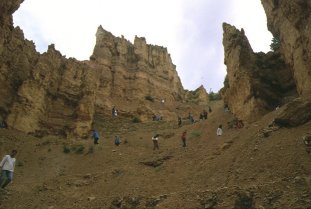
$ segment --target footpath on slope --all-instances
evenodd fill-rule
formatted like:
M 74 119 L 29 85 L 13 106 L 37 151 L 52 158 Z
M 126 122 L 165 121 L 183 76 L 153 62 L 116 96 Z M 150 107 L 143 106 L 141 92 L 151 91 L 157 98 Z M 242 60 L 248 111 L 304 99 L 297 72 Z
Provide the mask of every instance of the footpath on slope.
M 248 124 L 242 129 L 228 129 L 226 124 L 233 119 L 232 114 L 223 112 L 223 106 L 220 101 L 212 105 L 213 112 L 209 116 L 208 120 L 187 125 L 177 128 L 177 121 L 169 122 L 162 121 L 138 124 L 134 124 L 121 118 L 116 118 L 115 122 L 102 122 L 99 130 L 103 135 L 98 146 L 94 146 L 91 139 L 80 141 L 68 141 L 51 136 L 39 139 L 9 130 L 0 130 L 0 149 L 2 156 L 13 148 L 17 148 L 19 152 L 14 182 L 8 186 L 7 193 L 1 193 L 0 202 L 0 209 L 21 208 L 74 208 L 166 208 L 178 209 L 213 208 L 232 208 L 242 199 L 258 208 L 306 208 L 310 202 L 310 179 L 311 167 L 309 162 L 310 158 L 303 150 L 303 145 L 300 141 L 300 136 L 309 130 L 310 123 L 295 129 L 281 129 L 273 132 L 267 137 L 259 137 L 260 130 L 268 126 L 274 116 L 273 112 L 256 123 Z M 151 137 L 156 131 L 163 135 L 159 139 L 160 149 L 153 151 Z M 128 143 L 115 146 L 113 140 L 115 132 L 128 139 Z M 187 130 L 187 148 L 182 147 L 181 136 L 183 130 Z M 223 125 L 224 132 L 223 136 L 216 136 L 216 130 L 219 124 Z M 69 148 L 69 153 L 65 153 L 65 148 Z

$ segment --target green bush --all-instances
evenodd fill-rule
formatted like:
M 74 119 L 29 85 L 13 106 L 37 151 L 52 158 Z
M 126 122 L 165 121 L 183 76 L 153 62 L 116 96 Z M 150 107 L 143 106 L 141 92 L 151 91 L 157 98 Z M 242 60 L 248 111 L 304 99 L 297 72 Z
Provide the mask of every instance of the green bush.
M 274 37 L 272 39 L 272 43 L 270 45 L 270 49 L 275 52 L 276 51 L 278 51 L 280 47 L 280 40 L 278 38 Z
M 140 118 L 139 118 L 135 116 L 132 120 L 133 123 L 140 123 L 141 122 Z
M 69 146 L 68 145 L 64 145 L 63 148 L 63 152 L 67 154 L 68 152 L 69 154 L 71 150 Z

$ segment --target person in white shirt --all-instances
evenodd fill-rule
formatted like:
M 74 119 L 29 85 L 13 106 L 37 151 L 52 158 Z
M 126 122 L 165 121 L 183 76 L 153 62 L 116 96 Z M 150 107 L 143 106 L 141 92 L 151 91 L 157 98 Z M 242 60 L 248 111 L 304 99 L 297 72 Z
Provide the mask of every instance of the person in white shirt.
M 222 125 L 219 125 L 219 126 L 216 133 L 217 133 L 217 136 L 221 136 L 223 134 Z
M 154 145 L 153 150 L 158 149 L 159 149 L 158 140 L 159 134 L 157 134 L 152 137 L 153 145 Z
M 9 155 L 5 155 L 2 160 L 0 164 L 0 166 L 2 169 L 0 179 L 0 186 L 1 188 L 5 188 L 12 180 L 13 178 L 13 174 L 15 165 L 15 161 L 16 161 L 15 157 L 17 153 L 17 150 L 12 150 L 11 154 Z

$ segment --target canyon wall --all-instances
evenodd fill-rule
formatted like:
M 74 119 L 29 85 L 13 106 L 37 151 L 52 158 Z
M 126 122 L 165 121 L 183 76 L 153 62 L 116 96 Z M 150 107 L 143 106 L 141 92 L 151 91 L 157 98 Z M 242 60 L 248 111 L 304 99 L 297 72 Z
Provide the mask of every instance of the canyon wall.
M 22 1 L 15 0 L 11 1 L 1 1 L 0 6 L 0 114 L 0 119 L 6 121 L 8 127 L 38 136 L 43 136 L 49 134 L 60 135 L 70 138 L 84 138 L 88 137 L 96 119 L 111 120 L 111 110 L 114 105 L 124 118 L 139 117 L 143 120 L 150 120 L 153 114 L 162 115 L 167 120 L 175 120 L 177 116 L 176 107 L 187 103 L 193 105 L 208 105 L 208 96 L 204 88 L 200 87 L 194 94 L 184 90 L 177 73 L 176 69 L 166 48 L 147 44 L 145 38 L 136 37 L 133 44 L 122 37 L 116 37 L 99 26 L 96 33 L 96 43 L 93 53 L 88 61 L 79 61 L 73 58 L 68 59 L 59 52 L 53 44 L 49 46 L 47 52 L 41 54 L 36 51 L 34 43 L 25 39 L 22 30 L 18 27 L 13 27 L 12 15 L 19 7 Z

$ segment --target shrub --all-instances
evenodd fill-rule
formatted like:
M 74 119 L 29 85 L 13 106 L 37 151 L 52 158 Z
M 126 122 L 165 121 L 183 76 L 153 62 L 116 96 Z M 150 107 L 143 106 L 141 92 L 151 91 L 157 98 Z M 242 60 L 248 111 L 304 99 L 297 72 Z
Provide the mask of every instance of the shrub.
M 84 145 L 80 144 L 81 145 L 76 145 L 72 147 L 72 150 L 77 154 L 83 154 L 85 148 Z
M 69 146 L 68 145 L 64 145 L 63 148 L 63 152 L 67 154 L 67 153 L 71 153 L 69 152 L 71 151 Z
M 274 37 L 272 39 L 272 43 L 270 45 L 270 49 L 275 52 L 276 51 L 278 51 L 280 47 L 280 40 L 278 38 Z
M 135 116 L 132 120 L 133 123 L 140 123 L 141 122 L 140 118 L 139 118 Z

